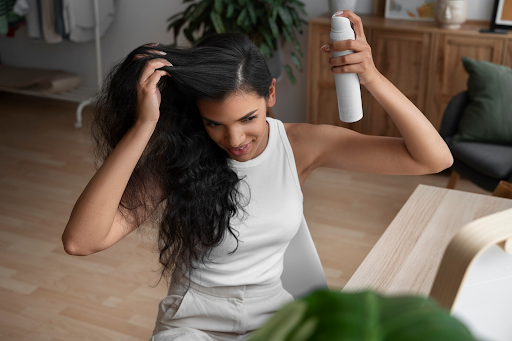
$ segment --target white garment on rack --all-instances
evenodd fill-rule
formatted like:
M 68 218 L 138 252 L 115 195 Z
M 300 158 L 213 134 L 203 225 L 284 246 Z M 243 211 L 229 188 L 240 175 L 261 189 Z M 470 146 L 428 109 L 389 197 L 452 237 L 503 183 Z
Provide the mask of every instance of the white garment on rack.
M 29 6 L 27 2 L 27 0 L 17 0 L 14 6 L 13 7 L 12 11 L 19 16 L 23 16 L 27 14 L 29 10 Z
M 36 40 L 42 40 L 42 35 L 39 14 L 39 10 L 37 0 L 20 0 L 15 4 L 15 8 L 13 8 L 13 12 L 16 8 L 16 6 L 22 6 L 24 10 L 25 2 L 27 7 L 27 11 L 25 17 L 27 28 L 29 38 Z M 19 7 L 16 11 L 22 11 Z M 15 14 L 22 15 L 17 13 Z
M 54 0 L 40 0 L 41 10 L 41 23 L 42 31 L 45 42 L 49 44 L 58 43 L 62 42 L 63 38 L 55 29 L 55 19 Z
M 63 0 L 63 14 L 64 28 L 66 33 L 69 34 L 69 40 L 73 42 L 78 43 L 94 40 L 95 36 L 95 24 L 94 5 L 93 0 L 83 1 L 85 0 Z M 114 0 L 98 0 L 100 25 L 100 35 L 102 38 L 113 21 L 115 10 Z

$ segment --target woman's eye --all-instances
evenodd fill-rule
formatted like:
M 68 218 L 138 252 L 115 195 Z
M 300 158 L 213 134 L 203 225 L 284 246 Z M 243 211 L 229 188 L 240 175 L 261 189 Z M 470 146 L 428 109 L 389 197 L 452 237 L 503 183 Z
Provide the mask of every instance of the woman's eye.
M 217 126 L 217 124 L 209 122 L 206 122 L 205 126 L 209 127 L 209 126 L 213 127 Z M 244 120 L 247 121 L 251 121 L 257 117 L 257 115 L 250 117 Z

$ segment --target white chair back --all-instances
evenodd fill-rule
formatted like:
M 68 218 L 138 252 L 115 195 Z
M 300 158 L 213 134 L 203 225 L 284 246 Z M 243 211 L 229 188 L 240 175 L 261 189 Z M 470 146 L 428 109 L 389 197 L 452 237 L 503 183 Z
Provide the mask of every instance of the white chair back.
M 304 215 L 303 216 L 301 225 L 298 231 L 291 241 L 284 255 L 284 268 L 281 277 L 284 288 L 297 299 L 319 288 L 328 288 L 327 283 L 321 262 L 307 225 Z

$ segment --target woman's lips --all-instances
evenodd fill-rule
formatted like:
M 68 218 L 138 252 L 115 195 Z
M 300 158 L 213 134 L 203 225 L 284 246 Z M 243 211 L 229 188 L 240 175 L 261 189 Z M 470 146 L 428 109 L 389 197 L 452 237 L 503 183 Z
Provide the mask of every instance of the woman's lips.
M 239 155 L 245 154 L 248 150 L 252 142 L 251 140 L 251 142 L 245 145 L 243 149 L 239 150 L 229 148 L 229 150 L 232 154 Z

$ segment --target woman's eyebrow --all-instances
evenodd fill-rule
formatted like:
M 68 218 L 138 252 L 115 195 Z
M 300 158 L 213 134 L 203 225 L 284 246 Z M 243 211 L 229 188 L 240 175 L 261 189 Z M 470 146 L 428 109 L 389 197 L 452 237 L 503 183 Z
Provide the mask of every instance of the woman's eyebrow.
M 245 115 L 239 119 L 237 120 L 240 121 L 241 121 L 247 118 L 252 115 L 252 114 L 258 110 L 259 109 L 256 109 L 252 111 Z M 202 118 L 207 121 L 213 123 L 218 124 L 222 124 L 222 123 L 211 120 L 203 116 Z

